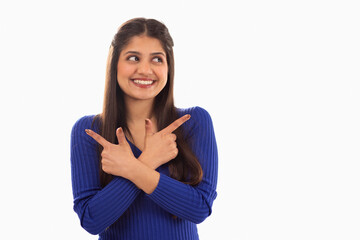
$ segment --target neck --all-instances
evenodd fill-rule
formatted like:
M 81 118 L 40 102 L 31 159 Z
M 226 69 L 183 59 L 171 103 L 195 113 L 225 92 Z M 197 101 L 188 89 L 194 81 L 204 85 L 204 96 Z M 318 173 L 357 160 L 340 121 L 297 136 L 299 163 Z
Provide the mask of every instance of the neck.
M 146 118 L 151 119 L 153 118 L 152 113 L 153 115 L 153 107 L 154 99 L 148 100 L 138 100 L 126 97 L 125 98 L 125 103 L 127 111 L 126 118 L 128 125 L 132 125 L 141 122 L 143 123 Z

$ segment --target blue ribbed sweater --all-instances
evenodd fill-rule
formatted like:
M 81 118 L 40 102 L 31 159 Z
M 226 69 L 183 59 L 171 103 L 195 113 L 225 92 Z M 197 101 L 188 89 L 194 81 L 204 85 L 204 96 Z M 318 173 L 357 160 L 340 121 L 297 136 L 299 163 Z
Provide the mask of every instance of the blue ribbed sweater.
M 121 177 L 115 177 L 106 187 L 101 188 L 99 178 L 99 160 L 97 156 L 97 143 L 85 133 L 85 129 L 92 129 L 98 133 L 98 128 L 95 126 L 91 127 L 94 116 L 85 116 L 78 120 L 72 128 L 71 139 L 71 160 L 72 184 L 74 200 L 74 210 L 78 215 L 83 228 L 92 234 L 99 234 L 99 239 L 160 240 L 176 240 L 199 239 L 196 224 L 200 223 L 211 214 L 213 202 L 217 195 L 216 190 L 218 166 L 218 158 L 217 147 L 211 118 L 207 111 L 199 107 L 185 109 L 178 109 L 179 117 L 189 113 L 192 118 L 183 124 L 185 138 L 192 137 L 191 148 L 197 157 L 203 169 L 203 180 L 195 187 L 183 183 L 171 178 L 166 164 L 156 169 L 160 174 L 160 179 L 156 188 L 151 194 L 147 194 L 140 190 L 130 181 Z M 140 157 L 141 151 L 128 140 L 135 157 Z M 172 214 L 178 217 L 173 219 Z

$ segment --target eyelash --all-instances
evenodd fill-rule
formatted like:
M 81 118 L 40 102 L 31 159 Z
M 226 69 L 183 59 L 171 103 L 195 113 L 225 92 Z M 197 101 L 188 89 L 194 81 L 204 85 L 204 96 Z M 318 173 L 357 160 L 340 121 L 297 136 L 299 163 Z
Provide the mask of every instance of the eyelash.
M 155 57 L 152 59 L 158 59 L 158 62 L 161 63 L 163 62 L 163 59 L 160 57 Z
M 135 56 L 130 56 L 126 59 L 129 61 L 139 61 L 139 57 Z M 163 61 L 164 60 L 160 57 L 154 57 L 153 60 L 156 59 L 157 59 L 159 60 L 155 62 L 159 63 L 162 63 Z M 131 58 L 135 58 L 135 60 L 131 60 Z
M 136 58 L 135 62 L 136 61 L 137 61 L 140 59 L 136 56 L 131 56 L 127 57 L 127 60 L 130 61 L 135 61 L 130 59 L 132 58 Z

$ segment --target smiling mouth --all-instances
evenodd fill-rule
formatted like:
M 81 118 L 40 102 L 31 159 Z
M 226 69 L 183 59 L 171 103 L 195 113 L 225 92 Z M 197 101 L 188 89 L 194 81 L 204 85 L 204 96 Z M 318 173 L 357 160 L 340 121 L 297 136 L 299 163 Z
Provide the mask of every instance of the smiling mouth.
M 147 88 L 153 86 L 155 84 L 156 80 L 148 79 L 131 79 L 131 80 L 134 84 L 136 86 L 142 88 Z
M 152 80 L 142 80 L 134 79 L 133 82 L 137 84 L 144 85 L 151 85 L 156 81 Z

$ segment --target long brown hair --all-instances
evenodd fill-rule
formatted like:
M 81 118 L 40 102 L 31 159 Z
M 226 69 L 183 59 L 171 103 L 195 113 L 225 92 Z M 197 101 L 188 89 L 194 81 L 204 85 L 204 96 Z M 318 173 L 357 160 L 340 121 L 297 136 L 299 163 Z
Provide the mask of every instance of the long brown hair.
M 117 67 L 121 50 L 128 44 L 132 37 L 142 35 L 155 38 L 160 41 L 165 52 L 168 66 L 168 71 L 167 82 L 164 88 L 155 98 L 153 112 L 157 120 L 157 126 L 159 130 L 163 129 L 174 121 L 179 117 L 175 108 L 173 95 L 174 77 L 174 66 L 173 41 L 166 26 L 157 20 L 141 18 L 135 18 L 126 22 L 120 27 L 115 35 L 110 48 L 107 62 L 105 91 L 104 95 L 103 110 L 94 120 L 100 120 L 99 134 L 112 143 L 117 143 L 116 132 L 117 127 L 121 127 L 131 136 L 126 120 L 126 110 L 124 100 L 124 94 L 117 82 Z M 192 185 L 196 185 L 201 181 L 203 172 L 198 160 L 189 146 L 191 139 L 184 139 L 183 127 L 179 127 L 174 133 L 177 137 L 177 143 L 178 153 L 177 157 L 168 163 L 169 172 L 171 177 L 185 183 Z M 100 163 L 100 180 L 103 187 L 107 185 L 112 179 L 112 175 L 105 173 L 102 169 L 101 160 Z M 101 157 L 102 148 L 99 144 L 99 160 Z

